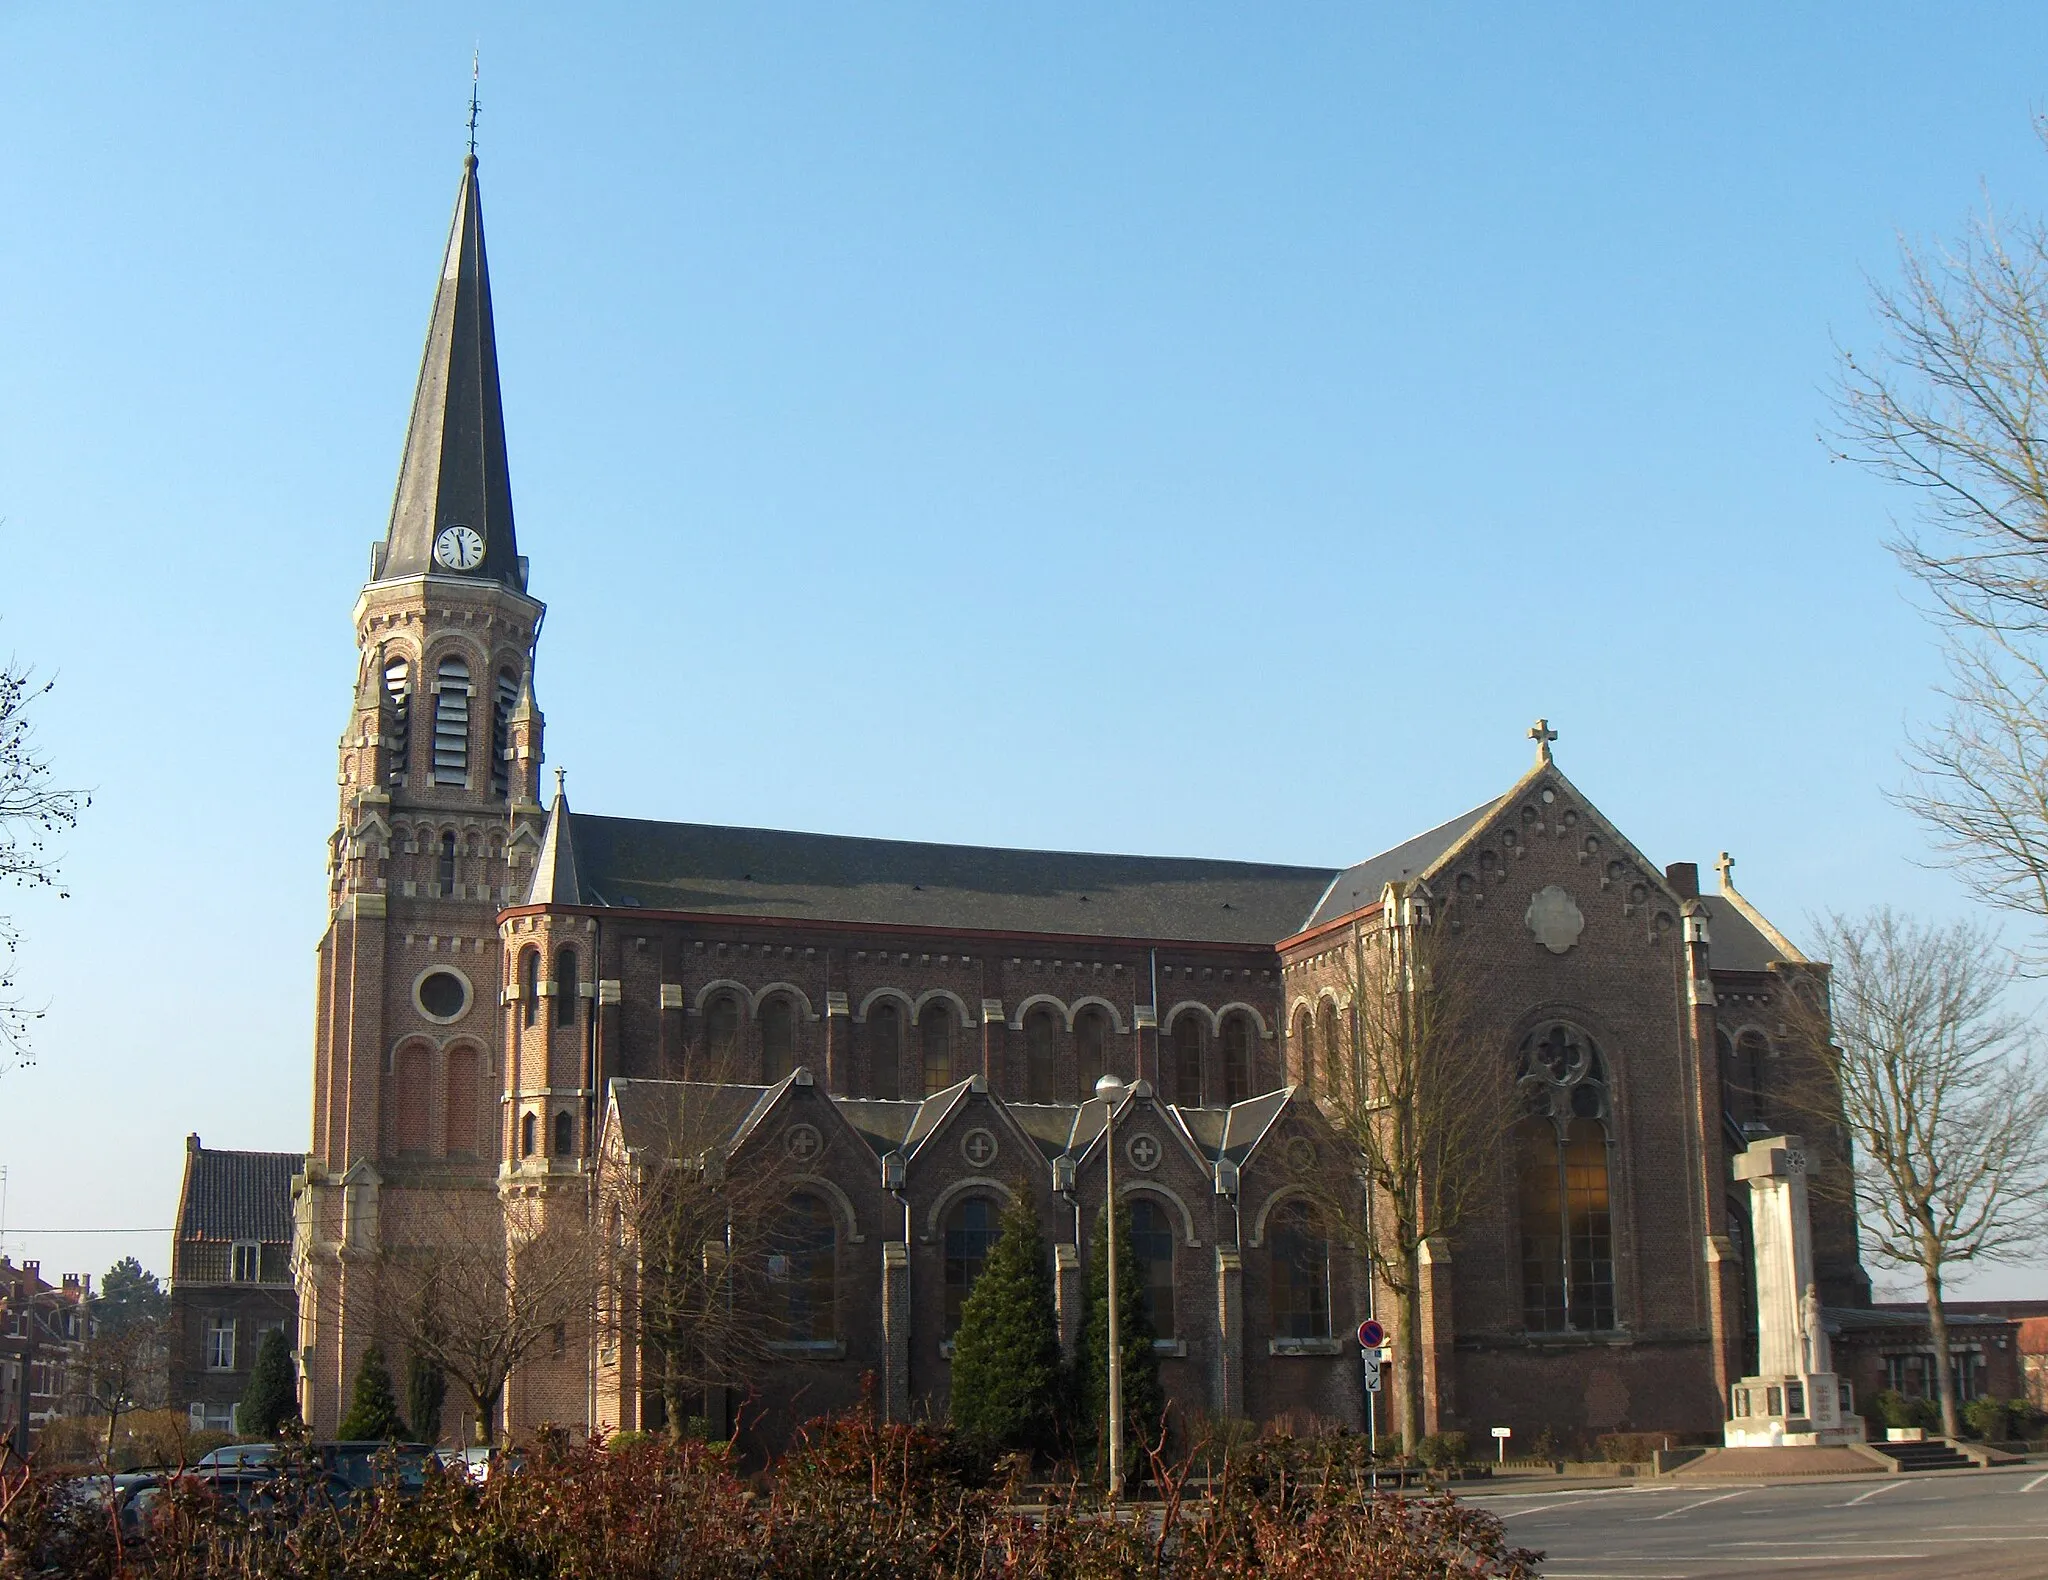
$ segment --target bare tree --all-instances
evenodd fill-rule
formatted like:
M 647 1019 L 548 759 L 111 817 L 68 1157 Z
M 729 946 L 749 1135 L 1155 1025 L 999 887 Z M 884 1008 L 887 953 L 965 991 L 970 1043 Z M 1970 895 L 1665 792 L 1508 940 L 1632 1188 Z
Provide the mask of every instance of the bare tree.
M 1790 1023 L 1818 1078 L 1788 1095 L 1818 1130 L 1845 1129 L 1849 1179 L 1869 1250 L 1880 1262 L 1916 1272 L 1925 1290 L 1944 1433 L 1957 1435 L 1957 1404 L 1944 1303 L 1944 1286 L 1954 1268 L 2037 1254 L 2041 1230 L 2048 1225 L 2048 1082 L 2030 1026 L 2002 1006 L 2015 971 L 1990 930 L 1977 923 L 1926 924 L 1881 908 L 1861 917 L 1830 916 L 1818 938 L 1830 966 L 1832 1013 L 1813 996 L 1793 993 Z
M 66 1364 L 66 1413 L 104 1422 L 103 1456 L 111 1463 L 122 1419 L 131 1413 L 162 1408 L 167 1397 L 167 1337 L 163 1320 L 152 1316 L 134 1316 L 101 1322 L 89 1306 L 84 1316 L 87 1332 Z
M 505 1388 L 520 1366 L 588 1315 L 593 1269 L 592 1247 L 582 1204 L 569 1209 L 527 1198 L 473 1202 L 428 1198 L 397 1211 L 379 1270 L 380 1328 L 401 1335 L 412 1351 L 464 1390 L 474 1407 L 474 1439 L 479 1445 L 495 1441 Z
M 772 1358 L 774 1342 L 790 1336 L 791 1288 L 799 1279 L 805 1227 L 792 1219 L 782 1168 L 763 1151 L 734 1156 L 733 1134 L 755 1094 L 751 1089 L 690 1081 L 646 1093 L 660 1112 L 640 1114 L 637 1148 L 610 1158 L 600 1174 L 598 1212 L 606 1228 L 599 1328 L 601 1345 L 636 1350 L 643 1376 L 662 1396 L 669 1432 L 680 1435 L 691 1417 L 702 1413 L 706 1391 L 745 1384 Z
M 1512 1075 L 1494 1028 L 1483 1019 L 1469 963 L 1448 928 L 1432 925 L 1425 896 L 1412 892 L 1397 902 L 1383 927 L 1355 938 L 1350 967 L 1352 1004 L 1348 1058 L 1326 1051 L 1329 1075 L 1320 1106 L 1355 1153 L 1356 1173 L 1315 1190 L 1321 1206 L 1344 1236 L 1367 1249 L 1375 1276 L 1396 1302 L 1394 1388 L 1403 1447 L 1413 1451 L 1423 1423 L 1420 1329 L 1421 1257 L 1426 1240 L 1454 1235 L 1497 1185 L 1499 1146 L 1514 1118 Z
M 1912 741 L 1913 780 L 1900 800 L 1931 826 L 1938 846 L 1986 901 L 2048 924 L 2048 644 L 2048 229 L 2033 221 L 2003 225 L 1987 211 L 1953 247 L 1928 252 L 1903 244 L 1900 283 L 1871 289 L 1884 344 L 1873 358 L 1842 353 L 1836 397 L 1838 453 L 1913 491 L 1919 517 L 1890 545 L 1930 596 L 1949 661 L 1946 717 Z
M 54 889 L 62 896 L 56 859 L 46 847 L 49 837 L 73 827 L 88 798 L 77 792 L 56 789 L 49 783 L 49 764 L 34 742 L 32 708 L 51 691 L 53 682 L 38 680 L 30 669 L 10 659 L 0 670 L 0 878 L 26 887 Z M 9 918 L 0 917 L 0 1050 L 25 1060 L 30 1054 L 29 1027 L 43 1015 L 14 997 L 13 959 L 19 937 Z

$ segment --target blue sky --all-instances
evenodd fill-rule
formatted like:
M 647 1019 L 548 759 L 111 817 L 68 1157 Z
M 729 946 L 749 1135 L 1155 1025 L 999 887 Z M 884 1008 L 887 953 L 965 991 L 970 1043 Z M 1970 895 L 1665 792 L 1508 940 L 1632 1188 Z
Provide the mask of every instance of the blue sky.
M 1937 240 L 1983 202 L 2035 209 L 2048 165 L 2029 123 L 2047 93 L 2048 10 L 2026 6 L 968 6 L 850 5 L 0 8 L 0 643 L 58 676 L 42 740 L 96 805 L 69 844 L 70 900 L 16 899 L 28 991 L 49 1004 L 37 1066 L 0 1075 L 9 1250 L 95 1272 L 129 1249 L 164 1267 L 165 1236 L 46 1232 L 167 1226 L 187 1130 L 218 1146 L 302 1146 L 323 853 L 352 667 L 348 611 L 384 519 L 459 162 L 471 47 L 483 47 L 482 167 L 520 535 L 549 614 L 538 677 L 552 757 L 588 809 L 897 836 L 1345 863 L 1494 794 L 1525 766 L 1532 717 L 1556 722 L 1562 766 L 1659 862 L 1736 853 L 1742 887 L 1795 933 L 1809 912 L 1888 901 L 1947 914 L 1963 901 L 1885 794 L 1937 666 L 1883 541 L 1901 503 L 1820 444 L 1834 344 L 1869 344 L 1865 277 L 1892 271 L 1897 234 Z M 1981 1287 L 2035 1288 L 2039 1267 Z

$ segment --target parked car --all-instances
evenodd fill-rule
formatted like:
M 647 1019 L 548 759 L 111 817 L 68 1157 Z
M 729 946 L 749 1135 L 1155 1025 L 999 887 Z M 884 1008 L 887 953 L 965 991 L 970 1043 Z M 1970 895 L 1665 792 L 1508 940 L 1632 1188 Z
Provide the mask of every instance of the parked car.
M 196 1470 L 253 1468 L 273 1464 L 279 1453 L 278 1445 L 271 1442 L 245 1442 L 222 1446 L 211 1451 L 198 1460 L 192 1468 Z

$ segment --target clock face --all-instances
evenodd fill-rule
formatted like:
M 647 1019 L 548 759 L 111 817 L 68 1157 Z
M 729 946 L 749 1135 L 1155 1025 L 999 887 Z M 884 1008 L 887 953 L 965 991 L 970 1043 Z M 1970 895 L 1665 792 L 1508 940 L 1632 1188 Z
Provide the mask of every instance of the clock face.
M 462 525 L 452 525 L 443 529 L 435 539 L 434 558 L 442 566 L 449 569 L 465 571 L 473 569 L 480 564 L 484 554 L 484 541 L 472 528 Z

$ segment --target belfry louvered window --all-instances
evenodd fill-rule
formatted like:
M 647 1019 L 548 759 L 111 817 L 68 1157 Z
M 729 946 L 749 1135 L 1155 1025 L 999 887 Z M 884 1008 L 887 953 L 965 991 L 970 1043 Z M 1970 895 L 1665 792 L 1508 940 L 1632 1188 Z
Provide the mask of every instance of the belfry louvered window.
M 408 760 L 412 680 L 410 664 L 404 657 L 395 657 L 387 660 L 384 667 L 383 682 L 393 710 L 393 723 L 391 736 L 387 743 L 387 778 L 390 783 L 400 784 L 404 782 Z
M 442 659 L 437 669 L 433 751 L 433 783 L 440 785 L 466 786 L 468 782 L 468 761 L 470 674 L 465 660 L 451 657 Z
M 509 794 L 509 718 L 517 702 L 518 690 L 517 679 L 510 670 L 502 670 L 497 676 L 494 702 L 491 765 L 492 792 L 502 799 Z

